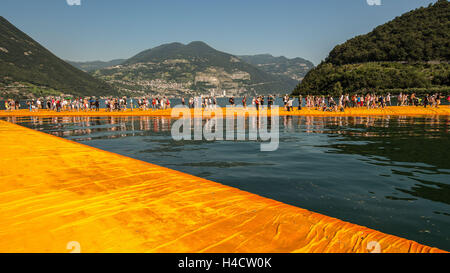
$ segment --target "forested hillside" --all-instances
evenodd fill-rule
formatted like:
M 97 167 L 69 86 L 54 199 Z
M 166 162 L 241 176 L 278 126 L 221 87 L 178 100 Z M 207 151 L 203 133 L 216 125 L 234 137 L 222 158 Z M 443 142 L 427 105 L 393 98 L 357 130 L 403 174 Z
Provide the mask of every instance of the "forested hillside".
M 308 73 L 305 78 L 294 90 L 294 94 L 322 94 L 341 91 L 350 93 L 368 90 L 377 90 L 381 92 L 398 91 L 411 92 L 432 90 L 446 92 L 450 90 L 450 68 L 449 64 L 450 56 L 450 3 L 446 0 L 439 0 L 435 4 L 409 12 L 387 23 L 376 28 L 368 34 L 356 37 L 334 48 L 324 62 Z
M 60 59 L 27 35 L 18 29 L 4 18 L 0 16 L 0 97 L 9 98 L 18 98 L 35 97 L 51 95 L 67 94 L 79 96 L 89 96 L 93 95 L 98 96 L 113 94 L 117 93 L 116 89 L 110 86 L 106 83 L 74 67 Z

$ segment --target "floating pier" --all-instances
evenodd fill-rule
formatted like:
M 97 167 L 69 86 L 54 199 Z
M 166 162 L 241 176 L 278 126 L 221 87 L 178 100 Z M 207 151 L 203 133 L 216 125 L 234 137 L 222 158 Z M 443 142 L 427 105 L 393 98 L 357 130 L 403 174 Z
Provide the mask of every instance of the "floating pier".
M 272 253 L 283 252 L 321 252 L 358 253 L 379 252 L 426 253 L 443 251 L 421 244 L 262 197 L 214 182 L 162 167 L 87 146 L 0 120 L 0 142 L 2 149 L 0 160 L 0 252 L 144 252 L 212 252 L 216 253 L 231 252 Z
M 296 109 L 293 111 L 286 111 L 283 107 L 279 108 L 279 115 L 282 116 L 290 115 L 295 116 L 390 116 L 433 115 L 450 115 L 450 105 L 443 105 L 438 108 L 433 107 L 399 106 L 392 106 L 384 108 L 371 109 L 367 109 L 367 107 L 353 108 L 348 108 L 343 112 L 333 112 L 304 108 L 301 110 Z M 139 109 L 128 109 L 125 111 L 115 111 L 111 112 L 101 108 L 99 111 L 63 111 L 59 112 L 46 110 L 42 110 L 31 112 L 28 110 L 6 111 L 0 111 L 0 117 L 18 117 L 33 116 L 37 117 L 84 116 L 171 116 L 171 109 L 161 110 L 148 110 L 144 111 Z M 256 115 L 259 113 L 253 108 L 249 107 L 246 109 L 240 108 L 230 108 L 235 114 Z M 221 108 L 223 115 L 226 115 L 227 108 Z M 204 114 L 212 112 L 214 110 L 203 110 Z M 191 116 L 195 113 L 191 108 Z M 271 115 L 270 110 L 266 114 Z

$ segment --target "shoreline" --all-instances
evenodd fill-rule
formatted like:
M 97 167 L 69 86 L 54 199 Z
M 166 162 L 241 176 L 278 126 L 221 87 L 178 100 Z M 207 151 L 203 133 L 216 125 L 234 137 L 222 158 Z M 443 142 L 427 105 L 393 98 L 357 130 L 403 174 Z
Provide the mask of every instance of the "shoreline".
M 286 111 L 280 106 L 279 116 L 328 116 L 332 117 L 339 116 L 407 116 L 450 115 L 450 105 L 444 105 L 437 108 L 414 106 L 391 106 L 381 109 L 368 109 L 364 107 L 358 108 L 348 108 L 343 112 L 328 112 L 304 108 L 301 110 Z M 171 117 L 171 109 L 161 110 L 142 110 L 136 109 L 117 112 L 111 112 L 101 108 L 100 111 L 63 111 L 59 112 L 47 110 L 40 110 L 33 113 L 28 110 L 14 110 L 12 111 L 0 110 L 0 117 L 59 117 L 82 116 L 100 117 L 104 116 L 160 116 Z M 243 115 L 250 116 L 259 115 L 257 110 L 250 108 L 245 109 L 241 108 L 232 108 L 236 115 Z M 202 109 L 203 116 L 209 116 L 215 110 L 208 110 Z M 222 110 L 224 116 L 226 114 L 226 108 L 217 108 Z M 194 115 L 195 109 L 190 109 L 191 115 Z M 267 110 L 267 115 L 271 117 L 271 112 Z

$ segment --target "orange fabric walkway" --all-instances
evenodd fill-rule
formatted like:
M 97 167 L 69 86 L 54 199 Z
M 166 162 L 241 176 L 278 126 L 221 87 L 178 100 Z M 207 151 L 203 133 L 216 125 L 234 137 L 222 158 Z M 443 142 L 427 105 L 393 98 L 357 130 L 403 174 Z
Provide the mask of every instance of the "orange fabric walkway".
M 351 116 L 404 115 L 450 115 L 450 106 L 445 105 L 438 108 L 426 107 L 428 108 L 411 106 L 394 106 L 381 109 L 367 109 L 366 107 L 358 108 L 349 108 L 342 112 L 326 112 L 318 110 L 304 108 L 301 110 L 296 110 L 289 112 L 284 110 L 284 108 L 280 108 L 279 115 L 283 116 L 287 115 L 300 116 Z M 45 116 L 49 117 L 64 116 L 171 116 L 171 110 L 150 110 L 144 111 L 136 109 L 118 112 L 108 112 L 101 108 L 100 111 L 65 111 L 59 112 L 46 110 L 42 110 L 35 112 L 30 112 L 29 110 L 7 111 L 4 110 L 0 111 L 0 117 L 6 117 L 15 116 L 19 117 L 28 116 Z M 249 107 L 247 115 L 253 115 L 257 114 L 257 111 Z M 239 112 L 245 113 L 241 108 L 235 108 L 239 114 Z M 222 108 L 225 116 L 226 113 L 226 108 Z M 193 110 L 190 111 L 193 115 Z
M 439 252 L 440 250 L 397 237 L 291 206 L 210 181 L 59 138 L 6 122 L 0 120 L 0 142 L 2 149 L 0 160 L 0 252 L 69 252 L 67 245 L 79 244 L 81 252 L 368 252 L 368 245 L 373 241 L 379 242 L 381 252 Z

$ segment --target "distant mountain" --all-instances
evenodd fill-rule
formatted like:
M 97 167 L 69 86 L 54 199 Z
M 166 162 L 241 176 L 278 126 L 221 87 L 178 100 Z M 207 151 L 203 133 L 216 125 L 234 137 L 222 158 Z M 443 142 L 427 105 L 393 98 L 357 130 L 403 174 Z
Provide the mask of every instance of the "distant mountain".
M 237 56 L 243 61 L 256 66 L 260 69 L 268 73 L 275 75 L 283 75 L 291 78 L 297 81 L 301 81 L 307 73 L 314 67 L 313 63 L 305 59 L 297 57 L 297 58 L 290 59 L 283 56 L 279 57 L 275 57 L 269 54 L 260 54 L 258 55 L 249 55 Z
M 300 84 L 294 89 L 294 94 L 356 93 L 370 91 L 388 92 L 392 93 L 407 92 L 424 93 L 435 92 L 450 93 L 450 3 L 446 0 L 440 0 L 433 4 L 408 12 L 383 25 L 377 27 L 371 32 L 365 35 L 358 36 L 334 48 L 324 62 L 308 73 Z
M 66 60 L 66 62 L 79 69 L 88 72 L 94 71 L 96 70 L 114 66 L 119 65 L 126 61 L 126 59 L 115 59 L 117 60 L 106 61 L 108 62 L 100 61 L 79 62 L 74 61 L 70 61 Z
M 262 94 L 283 93 L 294 88 L 298 82 L 284 75 L 273 75 L 245 62 L 233 55 L 218 51 L 203 42 L 196 41 L 186 45 L 179 43 L 166 44 L 144 51 L 116 66 L 97 70 L 92 74 L 116 86 L 122 91 L 137 94 L 174 95 L 172 96 L 205 94 L 226 95 Z
M 11 24 L 4 18 L 0 16 L 0 97 L 9 98 L 21 98 L 53 95 L 68 94 L 80 96 L 89 95 L 94 95 L 99 96 L 109 94 L 113 94 L 117 92 L 114 88 L 103 82 L 61 60 L 24 33 Z

